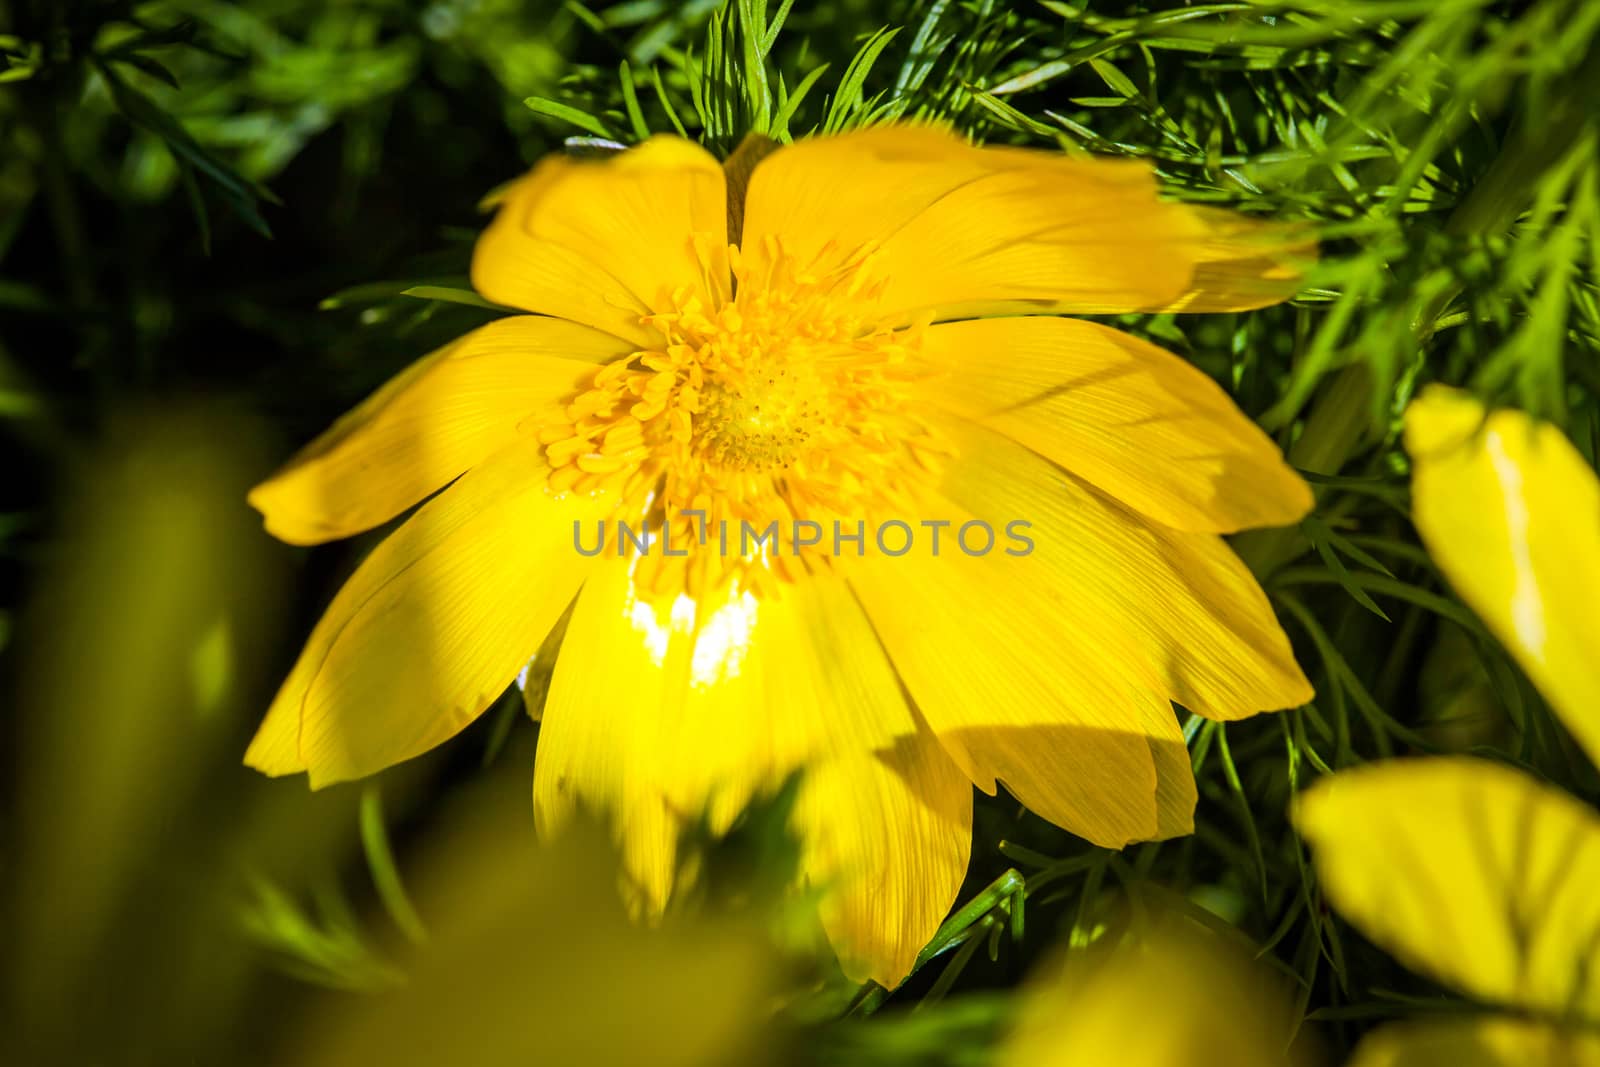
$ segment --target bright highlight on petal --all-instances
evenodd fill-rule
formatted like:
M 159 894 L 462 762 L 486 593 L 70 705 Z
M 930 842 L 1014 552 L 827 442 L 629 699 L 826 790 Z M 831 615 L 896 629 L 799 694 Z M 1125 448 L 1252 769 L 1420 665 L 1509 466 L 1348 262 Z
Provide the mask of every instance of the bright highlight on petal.
M 1423 540 L 1449 582 L 1511 652 L 1592 759 L 1600 764 L 1600 630 L 1593 624 L 1600 599 L 1600 478 L 1559 430 L 1511 409 L 1488 412 L 1468 394 L 1433 386 L 1413 403 L 1406 413 L 1406 445 L 1413 461 L 1413 515 Z
M 664 667 L 674 634 L 687 635 L 694 641 L 694 652 L 690 663 L 689 682 L 690 686 L 707 686 L 738 673 L 746 651 L 751 643 L 759 601 L 747 591 L 730 591 L 730 596 L 723 602 L 705 604 L 708 614 L 701 619 L 701 603 L 685 593 L 678 594 L 665 612 L 651 599 L 640 599 L 631 590 L 626 601 L 627 613 L 656 667 Z
M 535 813 L 543 830 L 553 831 L 586 807 L 610 810 L 619 817 L 628 864 L 646 902 L 659 907 L 669 894 L 677 836 L 708 807 L 715 827 L 724 828 L 758 790 L 775 787 L 791 770 L 806 768 L 797 814 L 807 846 L 805 868 L 816 887 L 833 889 L 823 917 L 850 973 L 896 984 L 949 909 L 965 873 L 970 834 L 970 787 L 906 703 L 888 662 L 843 582 L 823 575 L 759 600 L 739 593 L 700 600 L 696 619 L 637 621 L 638 591 L 630 560 L 607 560 L 583 588 L 572 616 L 544 712 L 534 780 Z M 708 661 L 720 666 L 713 685 L 696 679 Z

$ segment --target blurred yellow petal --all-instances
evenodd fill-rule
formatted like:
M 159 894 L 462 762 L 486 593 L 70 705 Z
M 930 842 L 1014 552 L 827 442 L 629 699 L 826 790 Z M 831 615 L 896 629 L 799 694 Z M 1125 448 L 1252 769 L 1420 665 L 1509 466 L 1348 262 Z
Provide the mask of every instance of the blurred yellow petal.
M 1071 319 L 1028 317 L 942 324 L 926 330 L 921 353 L 943 373 L 926 386 L 930 400 L 948 412 L 978 420 L 1051 459 L 1119 501 L 1170 527 L 1197 532 L 1231 532 L 1250 527 L 1285 525 L 1299 520 L 1314 504 L 1309 487 L 1284 461 L 1279 449 L 1206 374 L 1176 356 L 1110 327 Z
M 654 333 L 640 323 L 641 317 L 692 297 L 708 308 L 728 294 L 726 266 L 713 276 L 702 257 L 708 250 L 719 263 L 727 242 L 726 187 L 721 166 L 708 152 L 685 140 L 657 136 L 632 149 L 603 160 L 550 156 L 502 196 L 494 219 L 477 244 L 472 265 L 473 285 L 491 301 L 584 323 L 636 343 L 647 343 Z
M 1558 1028 L 1547 1023 L 1506 1017 L 1475 1019 L 1441 1019 L 1404 1022 L 1383 1026 L 1364 1037 L 1349 1060 L 1349 1067 L 1532 1067 L 1537 1064 L 1552 1067 L 1600 1067 L 1600 1034 Z
M 679 916 L 653 929 L 632 925 L 616 895 L 617 864 L 598 832 L 587 827 L 535 849 L 525 820 L 477 816 L 453 821 L 423 856 L 416 903 L 428 927 L 428 940 L 408 953 L 405 984 L 395 990 L 340 1000 L 322 1012 L 282 1061 L 300 1067 L 344 1067 L 376 1063 L 390 1067 L 525 1067 L 532 1064 L 648 1064 L 652 1067 L 717 1067 L 750 1062 L 773 1042 L 772 1006 L 780 988 L 777 962 L 756 929 L 719 917 Z
M 365 775 L 425 752 L 461 730 L 510 684 L 570 601 L 583 577 L 586 560 L 573 549 L 573 522 L 597 518 L 612 506 L 604 495 L 556 494 L 545 488 L 537 443 L 519 440 L 474 469 L 422 508 L 370 554 L 333 600 L 277 696 L 246 756 L 246 763 L 272 775 L 309 771 L 312 787 Z
M 230 775 L 239 716 L 247 713 L 294 590 L 286 551 L 259 536 L 240 498 L 261 461 L 262 422 L 213 393 L 187 399 L 107 397 L 92 434 L 78 440 L 52 491 L 48 533 L 33 542 L 42 550 L 27 565 L 26 595 L 15 585 L 0 617 L 6 667 L 5 961 L 0 973 L 0 1063 L 23 1065 L 126 1061 L 132 1032 L 149 1059 L 189 1060 L 194 1014 L 225 1019 L 244 995 L 253 953 L 240 942 L 229 909 L 192 906 L 234 876 L 239 855 L 264 862 L 255 828 L 240 826 L 240 776 Z M 195 686 L 194 658 L 220 632 L 232 652 L 206 687 Z M 14 473 L 43 476 L 14 449 Z
M 1471 395 L 1432 386 L 1411 405 L 1406 414 L 1406 447 L 1413 460 L 1413 513 L 1418 530 L 1445 577 L 1515 657 L 1591 758 L 1600 765 L 1600 631 L 1594 624 L 1600 599 L 1600 479 L 1559 430 L 1512 409 L 1488 413 Z
M 1300 796 L 1294 821 L 1311 845 L 1319 876 L 1329 900 L 1370 938 L 1410 966 L 1481 1000 L 1554 1013 L 1575 1011 L 1600 1020 L 1600 984 L 1586 979 L 1597 965 L 1600 928 L 1600 816 L 1575 798 L 1505 766 L 1465 756 L 1390 761 L 1340 773 L 1317 783 Z
M 663 610 L 637 597 L 629 559 L 612 559 L 595 572 L 581 592 L 559 655 L 543 715 L 534 786 L 536 816 L 545 830 L 560 826 L 580 807 L 616 813 L 622 828 L 624 852 L 649 904 L 659 907 L 670 890 L 676 834 L 708 806 L 715 826 L 725 826 L 758 789 L 775 787 L 791 770 L 807 769 L 796 811 L 811 883 L 827 891 L 822 919 L 849 974 L 894 986 L 947 914 L 965 873 L 970 839 L 970 787 L 914 714 L 860 610 L 840 580 L 819 575 L 762 600 L 741 592 L 682 599 Z
M 880 320 L 952 319 L 1008 312 L 1112 313 L 1159 309 L 1182 302 L 1194 310 L 1260 306 L 1292 296 L 1294 285 L 1275 276 L 1283 266 L 1262 259 L 1257 238 L 1246 240 L 1237 260 L 1230 257 L 1238 233 L 1189 207 L 1159 200 L 1153 173 L 1145 165 L 1128 161 L 1072 158 L 1054 152 L 970 145 L 953 133 L 929 126 L 882 126 L 787 145 L 761 161 L 751 179 L 741 246 L 747 263 L 761 265 L 773 239 L 817 274 L 866 256 Z M 1275 275 L 1252 288 L 1251 272 Z M 1214 293 L 1203 287 L 1214 278 L 1221 285 Z
M 265 516 L 267 530 L 287 543 L 311 544 L 349 536 L 389 520 L 511 441 L 519 428 L 556 409 L 593 376 L 595 365 L 625 354 L 628 346 L 609 334 L 557 319 L 519 316 L 490 323 L 412 365 L 346 415 L 249 494 L 250 503 Z
M 1070 954 L 1065 961 L 1043 964 L 1030 979 L 1014 1030 L 1002 1042 L 995 1067 L 1081 1067 L 1105 1064 L 1120 1067 L 1171 1067 L 1202 1064 L 1230 1067 L 1290 1067 L 1315 1062 L 1304 1045 L 1297 1045 L 1297 1013 L 1288 984 L 1241 948 L 1172 916 L 1160 915 L 1154 929 L 1120 945 Z

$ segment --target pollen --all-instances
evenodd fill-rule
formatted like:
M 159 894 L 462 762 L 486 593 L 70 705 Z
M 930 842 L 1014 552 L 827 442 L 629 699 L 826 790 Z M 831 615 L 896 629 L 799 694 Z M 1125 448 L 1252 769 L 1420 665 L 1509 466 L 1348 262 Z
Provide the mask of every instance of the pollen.
M 625 515 L 667 535 L 671 545 L 689 547 L 688 557 L 644 557 L 637 560 L 636 585 L 656 597 L 694 596 L 731 581 L 755 596 L 828 563 L 824 552 L 739 554 L 704 534 L 723 525 L 873 520 L 901 514 L 938 475 L 939 437 L 907 403 L 914 384 L 929 373 L 917 357 L 921 329 L 881 323 L 874 311 L 883 279 L 874 276 L 872 249 L 827 249 L 803 263 L 773 240 L 749 258 L 736 246 L 718 247 L 702 235 L 690 242 L 708 280 L 709 304 L 699 293 L 676 292 L 641 323 L 656 335 L 656 343 L 600 367 L 589 386 L 567 402 L 561 419 L 539 428 L 555 491 L 616 491 Z
M 731 470 L 764 471 L 787 468 L 808 455 L 813 440 L 821 441 L 828 420 L 831 397 L 808 360 L 790 361 L 783 352 L 761 362 L 750 372 L 720 373 L 709 379 L 702 393 L 694 438 L 697 452 L 709 462 Z

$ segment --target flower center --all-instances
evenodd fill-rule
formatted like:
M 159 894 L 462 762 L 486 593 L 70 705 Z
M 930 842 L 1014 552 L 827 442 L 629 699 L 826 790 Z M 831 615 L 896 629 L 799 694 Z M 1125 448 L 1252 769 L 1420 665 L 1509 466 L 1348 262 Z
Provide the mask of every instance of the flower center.
M 813 365 L 807 361 L 793 362 L 780 359 L 736 373 L 721 373 L 708 383 L 700 396 L 694 436 L 695 450 L 709 463 L 736 471 L 768 471 L 788 468 L 806 454 L 811 442 L 823 431 L 829 397 Z
M 739 288 L 712 283 L 714 307 L 692 292 L 677 293 L 666 309 L 643 318 L 660 341 L 599 368 L 590 387 L 570 400 L 561 419 L 540 428 L 556 491 L 614 488 L 623 502 L 619 520 L 642 524 L 682 556 L 644 553 L 635 572 L 636 586 L 651 596 L 693 595 L 731 581 L 753 594 L 827 563 L 827 545 L 796 547 L 781 528 L 777 546 L 751 551 L 740 530 L 803 521 L 825 526 L 899 515 L 937 470 L 938 438 L 907 402 L 922 371 L 912 357 L 921 337 L 918 329 L 886 329 L 873 320 L 876 287 L 868 283 L 867 256 L 858 254 L 829 269 L 797 262 L 772 241 L 763 251 L 761 268 L 747 269 L 737 248 L 714 248 L 702 239 L 695 243 L 708 279 L 736 278 Z

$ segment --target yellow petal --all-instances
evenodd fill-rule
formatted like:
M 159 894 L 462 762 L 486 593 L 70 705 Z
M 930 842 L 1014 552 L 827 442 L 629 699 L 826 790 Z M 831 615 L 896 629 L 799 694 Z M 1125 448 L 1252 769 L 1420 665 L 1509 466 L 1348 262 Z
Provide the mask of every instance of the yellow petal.
M 921 523 L 945 522 L 938 556 L 927 529 L 907 555 L 840 559 L 906 684 L 951 754 L 979 787 L 992 792 L 997 778 L 1036 813 L 1096 843 L 1112 847 L 1179 832 L 1193 806 L 1172 723 L 1154 720 L 1168 698 L 1209 717 L 1234 718 L 1305 703 L 1312 693 L 1264 596 L 1246 569 L 1219 538 L 1162 528 L 1118 507 L 1028 449 L 991 430 L 952 424 L 943 430 L 958 452 L 945 473 L 942 497 L 917 503 Z M 996 535 L 992 551 L 970 555 L 960 547 L 961 530 L 967 523 L 985 523 Z M 1032 551 L 1008 534 L 1013 523 L 1026 523 Z M 1161 818 L 1150 738 L 1160 746 Z M 975 552 L 985 539 L 980 525 L 972 532 Z
M 612 335 L 558 319 L 519 316 L 490 323 L 412 365 L 346 415 L 249 494 L 250 503 L 265 515 L 267 529 L 284 541 L 306 545 L 349 536 L 389 520 L 513 440 L 520 423 L 537 422 L 584 385 L 598 363 L 626 353 L 628 347 Z
M 1162 306 L 1145 310 L 1173 312 L 1221 312 L 1246 310 L 1282 303 L 1298 291 L 1303 270 L 1316 260 L 1317 244 L 1295 228 L 1214 208 L 1191 207 L 1206 232 L 1203 240 L 1185 246 L 1196 260 L 1195 272 L 1186 290 L 1178 298 Z
M 998 556 L 967 557 L 947 542 L 937 558 L 925 552 L 841 561 L 906 687 L 952 757 L 978 787 L 993 795 L 998 780 L 1030 810 L 1096 844 L 1117 847 L 1158 836 L 1157 777 L 1141 704 L 1154 699 L 1155 678 L 1141 679 L 1120 666 L 1132 661 L 1132 651 L 1087 625 L 1076 606 L 1053 593 L 1030 560 Z M 950 542 L 968 515 L 949 509 L 929 519 L 953 523 L 943 536 Z
M 388 1067 L 647 1064 L 651 1067 L 705 1067 L 755 1062 L 772 1038 L 771 1004 L 782 988 L 779 962 L 755 926 L 726 915 L 677 915 L 649 930 L 630 922 L 615 892 L 617 862 L 602 835 L 589 826 L 536 849 L 526 823 L 526 804 L 485 804 L 479 795 L 464 817 L 457 813 L 407 866 L 407 879 L 428 929 L 428 940 L 402 957 L 405 981 L 397 987 L 313 1003 L 310 1025 L 291 1037 L 279 1062 L 311 1067 L 381 1064 Z
M 1162 308 L 1184 301 L 1194 306 L 1257 306 L 1286 298 L 1293 291 L 1280 286 L 1270 295 L 1251 291 L 1243 276 L 1262 265 L 1223 268 L 1235 234 L 1192 208 L 1160 201 L 1150 168 L 1127 161 L 1073 159 L 1054 152 L 970 145 L 953 133 L 927 126 L 882 126 L 798 142 L 763 158 L 751 179 L 741 246 L 747 261 L 760 263 L 772 238 L 802 262 L 828 269 L 870 252 L 868 277 L 883 286 L 877 300 L 883 320 L 950 319 L 1008 311 L 1113 313 Z M 1226 282 L 1216 295 L 1203 289 L 1212 276 Z
M 1237 946 L 1174 915 L 1158 914 L 1149 933 L 1139 932 L 1114 947 L 1096 946 L 1040 968 L 1029 980 L 1014 1029 L 1001 1044 L 995 1067 L 1078 1067 L 1115 1064 L 1119 1067 L 1172 1067 L 1191 1064 L 1224 1065 L 1228 1067 L 1292 1067 L 1316 1061 L 1304 1044 L 1294 1044 L 1298 1020 L 1291 989 L 1282 979 Z
M 1312 494 L 1305 483 L 1284 461 L 1277 447 L 1206 374 L 1174 355 L 1109 327 L 1072 319 L 1024 317 L 949 323 L 927 329 L 921 353 L 943 373 L 925 386 L 929 401 L 950 412 L 985 423 L 1052 460 L 1123 503 L 1170 527 L 1204 533 L 1294 523 L 1312 507 Z
M 606 498 L 549 493 L 538 443 L 526 440 L 510 445 L 430 501 L 371 553 L 333 600 L 277 696 L 246 756 L 246 763 L 272 776 L 308 770 L 312 788 L 369 774 L 429 750 L 460 731 L 508 686 L 575 594 L 588 562 L 574 549 L 573 522 L 596 519 L 612 505 Z
M 949 910 L 964 875 L 970 842 L 970 788 L 914 714 L 859 608 L 839 580 L 822 574 L 785 587 L 777 598 L 731 594 L 659 609 L 634 597 L 629 560 L 609 560 L 586 582 L 574 609 L 543 715 L 534 783 L 536 817 L 544 831 L 560 825 L 580 806 L 610 812 L 620 819 L 625 854 L 650 904 L 659 907 L 670 890 L 676 833 L 708 807 L 715 825 L 725 826 L 758 789 L 775 787 L 793 768 L 807 768 L 797 808 L 798 828 L 806 840 L 805 866 L 812 883 L 825 890 L 823 921 L 849 975 L 896 985 Z
M 1016 518 L 1031 523 L 1032 553 L 1015 560 L 1030 586 L 1063 603 L 1110 642 L 1134 646 L 1133 660 L 1159 680 L 1159 693 L 1208 718 L 1228 720 L 1305 704 L 1313 694 L 1258 583 L 1220 537 L 1171 530 L 1126 511 L 1038 455 L 989 430 L 952 426 L 949 431 L 959 454 L 946 473 L 943 490 L 946 496 L 999 529 Z
M 1600 764 L 1600 630 L 1593 625 L 1600 600 L 1600 483 L 1594 471 L 1558 429 L 1510 409 L 1487 413 L 1470 395 L 1433 386 L 1411 405 L 1406 414 L 1406 446 L 1413 460 L 1413 514 L 1419 533 L 1444 575 L 1521 665 L 1593 760 Z
M 1157 778 L 1156 800 L 1157 816 L 1156 841 L 1192 834 L 1194 813 L 1197 802 L 1197 788 L 1190 754 L 1182 731 L 1170 705 L 1166 700 L 1150 696 L 1141 702 L 1142 719 Z
M 1330 901 L 1371 939 L 1411 967 L 1481 1000 L 1550 1012 L 1576 1011 L 1600 1020 L 1600 985 L 1584 978 L 1594 970 L 1600 928 L 1600 817 L 1576 799 L 1505 766 L 1463 756 L 1391 761 L 1343 772 L 1319 782 L 1300 796 L 1294 821 L 1311 845 L 1322 885 Z
M 1478 1019 L 1434 1019 L 1385 1025 L 1364 1037 L 1353 1054 L 1348 1067 L 1528 1067 L 1542 1064 L 1563 1067 L 1600 1067 L 1600 1035 L 1574 1030 L 1563 1030 L 1546 1023 L 1501 1016 Z
M 932 734 L 920 725 L 916 732 L 899 733 L 888 745 L 817 763 L 801 797 L 795 819 L 807 838 L 806 867 L 812 884 L 823 887 L 822 920 L 847 976 L 893 988 L 908 975 L 915 959 L 949 913 L 965 876 L 971 847 L 972 806 L 971 787 Z M 815 675 L 830 668 L 821 656 L 808 670 Z M 849 714 L 847 705 L 834 705 L 838 717 Z
M 657 136 L 632 149 L 603 160 L 549 156 L 504 195 L 495 218 L 476 246 L 472 267 L 473 285 L 488 298 L 503 304 L 581 322 L 640 344 L 652 334 L 639 324 L 641 316 L 664 309 L 677 293 L 699 297 L 703 306 L 729 286 L 724 267 L 721 277 L 709 277 L 702 263 L 701 246 L 718 252 L 727 245 L 726 187 L 720 163 L 698 146 L 678 138 Z

